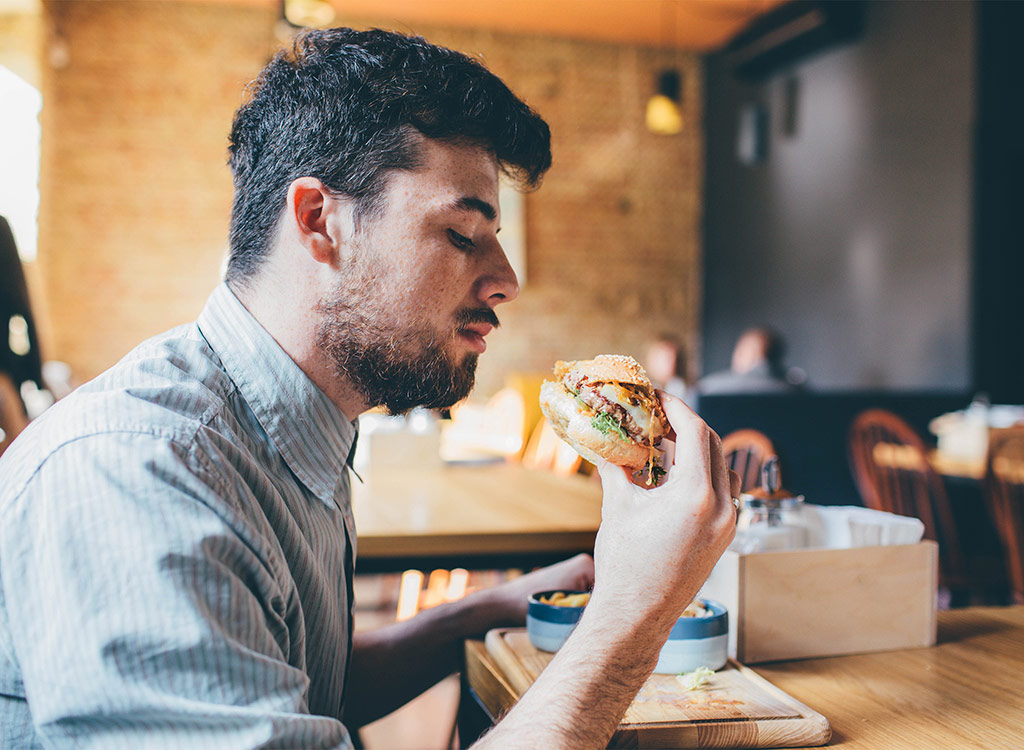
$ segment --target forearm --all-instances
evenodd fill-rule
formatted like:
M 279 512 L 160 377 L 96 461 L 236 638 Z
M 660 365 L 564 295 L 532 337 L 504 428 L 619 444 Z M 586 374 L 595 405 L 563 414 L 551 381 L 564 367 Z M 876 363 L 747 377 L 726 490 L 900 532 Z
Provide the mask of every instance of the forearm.
M 508 747 L 581 750 L 606 747 L 628 706 L 656 665 L 660 647 L 668 632 L 664 625 L 645 622 L 632 624 L 601 616 L 595 609 L 586 613 L 574 633 L 526 693 L 503 719 L 473 747 L 477 750 Z
M 345 723 L 352 727 L 362 726 L 392 712 L 461 667 L 463 642 L 466 638 L 481 635 L 491 628 L 507 623 L 507 615 L 488 591 L 480 591 L 457 602 L 445 604 L 425 611 L 410 620 L 355 635 L 344 714 Z
M 483 750 L 508 747 L 585 749 L 605 748 L 634 697 L 655 668 L 659 653 L 672 627 L 735 534 L 735 508 L 731 498 L 739 491 L 739 478 L 727 469 L 718 437 L 678 400 L 666 397 L 662 401 L 675 432 L 676 442 L 663 441 L 669 471 L 662 485 L 646 490 L 634 485 L 630 471 L 607 463 L 599 464 L 603 485 L 602 522 L 594 547 L 595 582 L 593 593 L 577 628 L 543 672 L 502 721 L 474 747 Z

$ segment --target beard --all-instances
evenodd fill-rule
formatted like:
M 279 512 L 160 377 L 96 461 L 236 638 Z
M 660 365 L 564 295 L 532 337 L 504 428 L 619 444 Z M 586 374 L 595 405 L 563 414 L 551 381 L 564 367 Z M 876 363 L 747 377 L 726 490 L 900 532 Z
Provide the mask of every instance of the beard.
M 316 309 L 322 318 L 316 333 L 316 345 L 329 359 L 335 370 L 335 376 L 350 383 L 369 407 L 383 405 L 391 415 L 403 414 L 417 406 L 435 409 L 446 409 L 465 398 L 473 388 L 478 357 L 476 353 L 467 354 L 461 364 L 456 364 L 447 350 L 460 329 L 473 323 L 486 322 L 497 328 L 498 320 L 491 308 L 464 308 L 455 315 L 450 333 L 446 338 L 425 322 L 402 325 L 394 319 L 386 299 L 386 275 L 382 269 L 348 268 L 333 293 L 318 302 Z

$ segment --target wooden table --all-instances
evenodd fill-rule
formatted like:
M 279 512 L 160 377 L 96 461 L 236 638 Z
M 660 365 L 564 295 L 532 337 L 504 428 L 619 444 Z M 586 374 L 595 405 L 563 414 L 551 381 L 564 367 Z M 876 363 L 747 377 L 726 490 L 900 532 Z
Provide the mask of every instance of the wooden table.
M 988 750 L 1024 748 L 1024 606 L 1005 608 L 972 608 L 938 613 L 938 643 L 934 647 L 891 652 L 755 665 L 755 671 L 788 694 L 825 716 L 834 732 L 829 746 L 860 750 L 919 750 L 923 748 L 947 748 Z M 463 702 L 462 712 L 467 715 L 479 701 L 494 716 L 515 701 L 480 641 L 467 642 L 465 683 L 479 699 Z M 464 717 L 461 726 L 474 727 L 473 719 Z
M 950 455 L 934 449 L 928 452 L 927 457 L 929 463 L 934 470 L 947 478 L 964 479 L 979 481 L 984 478 L 986 468 L 984 459 L 970 460 Z
M 601 484 L 584 476 L 560 477 L 545 471 L 527 469 L 518 464 L 501 463 L 486 465 L 447 465 L 367 472 L 362 483 L 353 481 L 353 508 L 358 534 L 358 571 L 400 570 L 409 567 L 499 567 L 506 566 L 529 567 L 560 559 L 580 551 L 591 551 L 600 521 Z

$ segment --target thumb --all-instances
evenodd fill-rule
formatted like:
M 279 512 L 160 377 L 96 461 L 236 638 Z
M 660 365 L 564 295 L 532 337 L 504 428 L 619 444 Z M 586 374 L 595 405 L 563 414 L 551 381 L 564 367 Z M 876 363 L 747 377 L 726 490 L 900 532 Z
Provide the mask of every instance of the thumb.
M 603 494 L 602 507 L 602 517 L 606 517 L 607 513 L 618 510 L 630 492 L 635 490 L 632 479 L 632 474 L 629 469 L 602 460 L 598 467 L 602 483 Z
M 633 484 L 630 480 L 631 475 L 627 474 L 627 469 L 602 459 L 597 465 L 597 468 L 602 481 L 602 486 L 607 490 L 615 488 L 621 488 L 628 484 Z

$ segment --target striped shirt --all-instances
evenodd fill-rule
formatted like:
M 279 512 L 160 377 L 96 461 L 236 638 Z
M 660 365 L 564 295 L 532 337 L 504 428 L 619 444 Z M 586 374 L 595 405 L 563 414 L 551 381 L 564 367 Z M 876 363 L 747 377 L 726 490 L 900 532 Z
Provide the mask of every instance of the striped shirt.
M 198 320 L 143 343 L 113 368 L 68 396 L 35 421 L 0 459 L 0 748 L 350 748 L 350 737 L 340 720 L 351 641 L 352 575 L 355 551 L 347 462 L 355 441 L 356 427 L 303 373 L 222 283 L 213 293 Z

